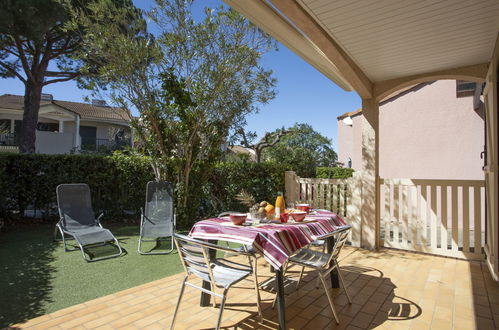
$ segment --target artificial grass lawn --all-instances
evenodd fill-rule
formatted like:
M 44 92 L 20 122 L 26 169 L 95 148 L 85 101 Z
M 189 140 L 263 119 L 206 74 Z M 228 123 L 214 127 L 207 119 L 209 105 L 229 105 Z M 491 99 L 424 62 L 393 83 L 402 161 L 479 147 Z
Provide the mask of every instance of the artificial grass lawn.
M 17 229 L 6 233 L 0 233 L 0 328 L 23 321 L 67 307 L 181 272 L 182 268 L 176 249 L 170 255 L 138 255 L 137 250 L 139 229 L 138 225 L 108 224 L 104 221 L 103 226 L 111 230 L 118 239 L 125 253 L 120 257 L 88 263 L 83 258 L 79 250 L 64 253 L 62 242 L 53 242 L 51 237 L 55 226 L 46 224 Z M 143 249 L 152 249 L 155 243 L 143 243 Z M 75 241 L 69 241 L 70 248 Z

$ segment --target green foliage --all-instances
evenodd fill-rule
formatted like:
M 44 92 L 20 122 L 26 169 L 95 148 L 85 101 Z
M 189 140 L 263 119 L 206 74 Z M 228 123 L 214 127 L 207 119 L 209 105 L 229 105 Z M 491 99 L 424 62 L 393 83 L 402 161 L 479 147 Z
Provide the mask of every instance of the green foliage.
M 106 24 L 95 24 L 98 20 L 85 19 L 75 23 L 85 26 L 88 35 L 93 36 L 85 40 L 85 51 L 91 48 L 91 52 L 82 52 L 77 55 L 84 59 L 89 54 L 100 59 L 101 64 L 96 76 L 107 82 L 110 88 L 107 92 L 97 84 L 87 84 L 96 93 L 106 93 L 115 104 L 128 109 L 137 109 L 141 119 L 132 121 L 138 138 L 141 152 L 150 156 L 156 178 L 170 178 L 174 182 L 180 222 L 187 223 L 198 215 L 197 206 L 202 200 L 200 189 L 207 181 L 211 166 L 222 158 L 220 146 L 228 140 L 235 129 L 245 124 L 245 116 L 258 110 L 258 106 L 267 102 L 275 97 L 275 80 L 272 76 L 272 71 L 264 69 L 259 63 L 262 55 L 276 46 L 274 40 L 235 11 L 221 6 L 215 9 L 206 8 L 203 16 L 195 18 L 191 7 L 193 0 L 157 0 L 155 6 L 146 14 L 156 29 L 155 37 L 139 38 L 120 33 L 119 29 L 126 17 L 111 16 Z M 93 14 L 106 16 L 102 7 Z
M 267 162 L 263 163 L 246 162 L 234 162 L 232 163 L 219 163 L 212 171 L 208 182 L 205 186 L 205 191 L 207 195 L 206 204 L 207 213 L 216 214 L 228 210 L 248 212 L 248 207 L 241 204 L 235 197 L 238 194 L 243 190 L 247 192 L 253 196 L 257 202 L 265 200 L 273 203 L 279 191 L 284 191 L 284 175 L 286 170 L 285 166 L 280 164 Z
M 144 204 L 146 182 L 155 179 L 149 157 L 115 152 L 112 156 L 92 155 L 82 155 L 0 154 L 0 220 L 17 213 L 22 214 L 24 210 L 33 208 L 44 211 L 46 215 L 57 210 L 55 190 L 57 185 L 63 183 L 88 183 L 91 189 L 94 209 L 114 218 L 133 215 L 137 220 L 140 209 Z M 202 165 L 193 169 L 189 189 L 190 193 L 187 206 L 183 207 L 176 201 L 176 210 L 179 227 L 187 228 L 197 221 L 217 214 L 223 211 L 234 210 L 247 211 L 247 207 L 242 206 L 234 197 L 244 189 L 252 194 L 257 201 L 274 199 L 278 191 L 283 191 L 285 166 L 279 164 L 269 163 L 236 162 L 234 163 L 219 163 L 212 166 Z M 172 180 L 173 173 L 169 175 L 168 180 Z M 175 193 L 178 197 L 178 185 Z
M 317 132 L 309 124 L 296 124 L 287 130 L 292 131 L 285 135 L 275 144 L 263 150 L 263 160 L 278 162 L 285 165 L 302 177 L 315 177 L 316 167 L 326 166 L 330 166 L 337 160 L 337 156 L 332 147 L 331 140 Z
M 354 171 L 352 168 L 332 167 L 318 167 L 316 170 L 316 177 L 319 178 L 327 178 L 340 179 L 352 177 Z
M 0 171 L 1 175 L 0 188 L 2 192 L 1 211 L 5 216 L 8 211 L 18 211 L 22 214 L 28 207 L 49 212 L 56 208 L 56 200 L 55 189 L 58 184 L 65 183 L 87 183 L 91 187 L 94 209 L 112 215 L 123 215 L 126 211 L 137 212 L 143 204 L 144 199 L 145 183 L 154 178 L 149 162 L 147 158 L 116 153 L 112 156 L 80 155 L 4 154 L 0 154 Z

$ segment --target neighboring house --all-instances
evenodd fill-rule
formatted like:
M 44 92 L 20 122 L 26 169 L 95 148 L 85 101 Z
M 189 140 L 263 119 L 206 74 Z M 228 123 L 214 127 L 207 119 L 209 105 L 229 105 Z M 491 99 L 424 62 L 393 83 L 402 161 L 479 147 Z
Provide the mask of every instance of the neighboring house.
M 75 102 L 56 100 L 49 94 L 42 94 L 42 99 L 40 105 L 38 124 L 36 135 L 36 153 L 60 154 L 83 151 L 93 151 L 98 152 L 116 149 L 126 146 L 131 146 L 133 142 L 130 124 L 130 113 L 125 109 L 107 106 L 104 101 L 95 100 L 90 104 Z M 23 112 L 23 96 L 5 94 L 0 96 L 0 150 L 16 149 L 18 142 L 22 124 Z
M 379 154 L 380 178 L 484 180 L 484 175 L 481 154 L 484 149 L 484 113 L 483 104 L 479 100 L 480 90 L 475 94 L 476 84 L 451 80 L 439 80 L 414 86 L 384 100 L 379 106 L 379 124 L 380 144 Z M 361 144 L 362 134 L 361 129 L 362 109 L 338 116 L 338 157 L 345 167 L 351 167 L 357 170 L 361 170 Z
M 254 161 L 256 161 L 256 155 L 254 150 L 253 149 L 242 146 L 234 145 L 235 146 L 230 146 L 228 147 L 229 151 L 235 154 L 242 154 L 247 155 L 249 160 Z

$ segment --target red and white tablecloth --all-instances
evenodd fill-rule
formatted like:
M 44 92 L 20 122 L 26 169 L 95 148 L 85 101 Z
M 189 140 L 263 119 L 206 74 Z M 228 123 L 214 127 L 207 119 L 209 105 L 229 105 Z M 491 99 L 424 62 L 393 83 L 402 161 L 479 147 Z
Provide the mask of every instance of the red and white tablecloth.
M 270 223 L 248 226 L 236 226 L 231 223 L 228 217 L 207 219 L 197 222 L 192 228 L 189 234 L 192 238 L 211 240 L 223 240 L 252 246 L 263 255 L 268 262 L 278 269 L 294 252 L 315 240 L 320 236 L 333 232 L 346 224 L 340 217 L 333 213 L 329 212 L 317 212 L 316 214 L 308 215 L 303 223 L 284 223 L 278 224 Z

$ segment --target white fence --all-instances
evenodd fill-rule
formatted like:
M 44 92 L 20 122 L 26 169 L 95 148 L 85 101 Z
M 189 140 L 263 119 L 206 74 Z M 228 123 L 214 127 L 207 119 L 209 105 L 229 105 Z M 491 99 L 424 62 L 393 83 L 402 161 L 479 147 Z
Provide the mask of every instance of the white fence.
M 485 195 L 484 180 L 426 180 L 404 179 L 380 179 L 380 210 L 381 218 L 379 226 L 380 239 L 382 246 L 447 256 L 471 259 L 484 259 L 483 249 L 485 233 Z M 362 201 L 361 196 L 362 186 L 361 173 L 356 172 L 352 178 L 344 179 L 320 179 L 300 178 L 293 172 L 286 172 L 286 198 L 289 203 L 309 203 L 315 208 L 324 208 L 333 211 L 346 219 L 353 226 L 351 244 L 360 247 L 362 227 L 367 221 L 374 222 L 376 218 L 374 214 L 361 220 Z
M 381 238 L 384 246 L 455 257 L 462 257 L 474 259 L 483 259 L 482 247 L 484 243 L 485 209 L 485 192 L 484 181 L 478 180 L 422 180 L 400 179 L 380 179 L 381 205 Z

